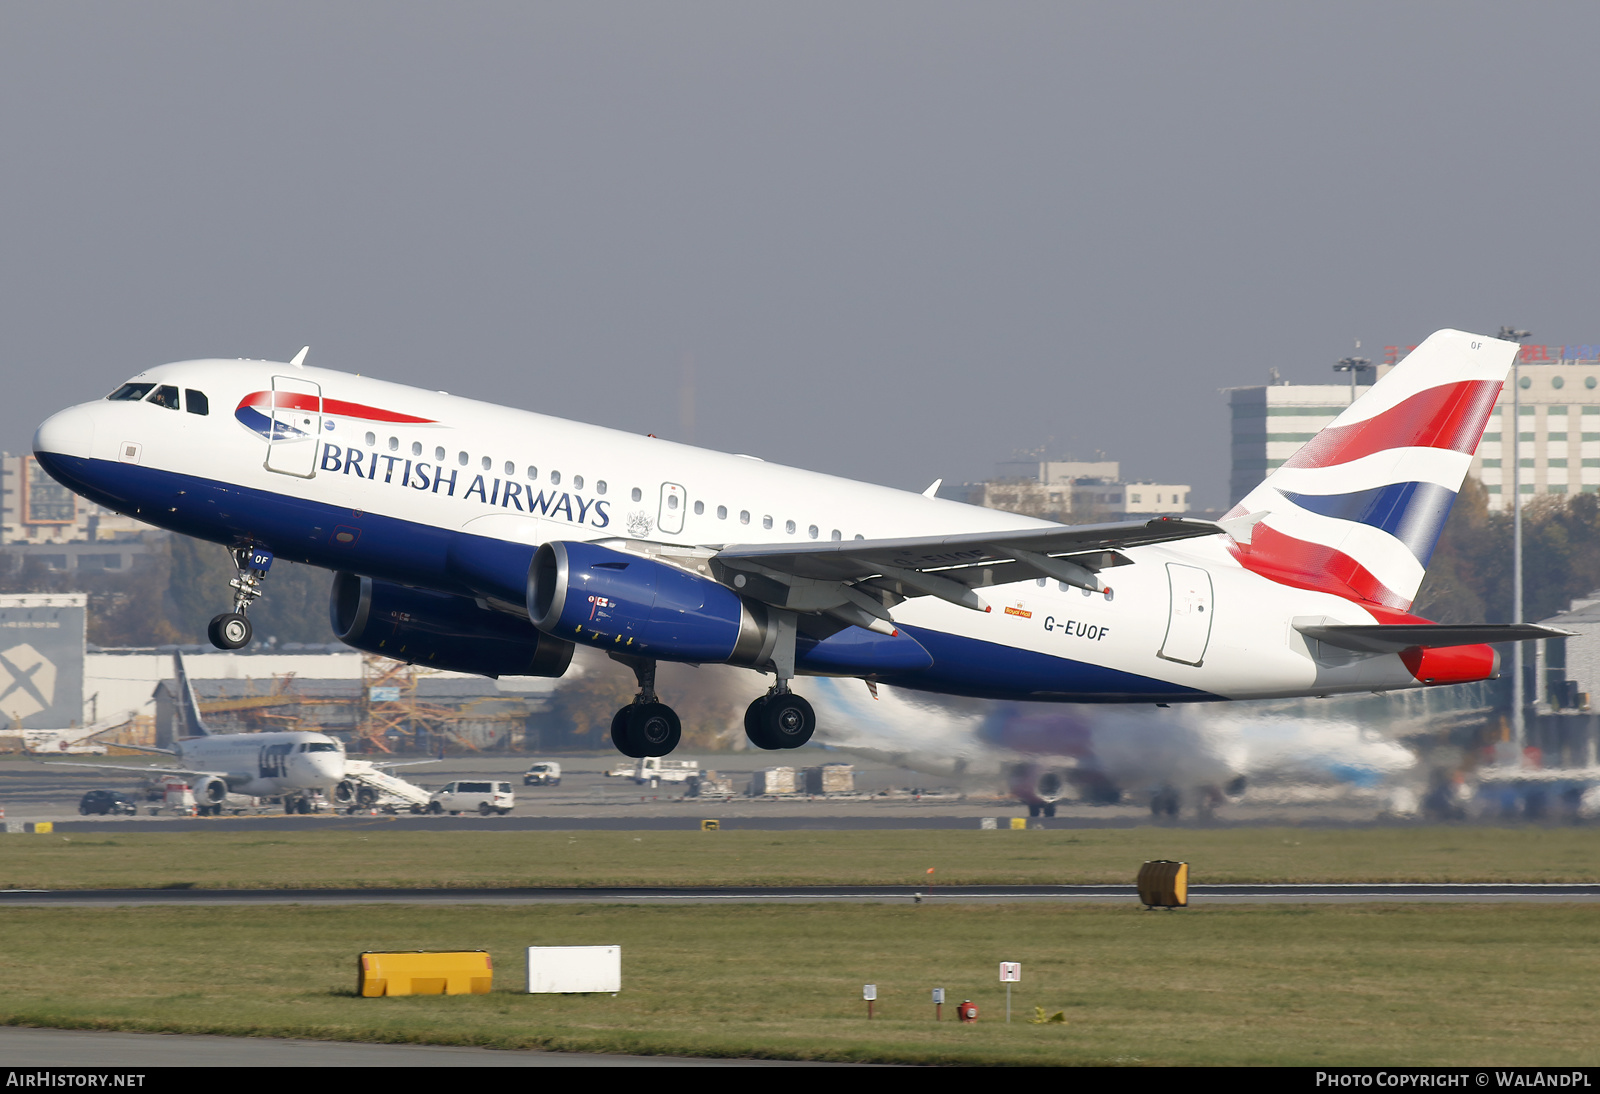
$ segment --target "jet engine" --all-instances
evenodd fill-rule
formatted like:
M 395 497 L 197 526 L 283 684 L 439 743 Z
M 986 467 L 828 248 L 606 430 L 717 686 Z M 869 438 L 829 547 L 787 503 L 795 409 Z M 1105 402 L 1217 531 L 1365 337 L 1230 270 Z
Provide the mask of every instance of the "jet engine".
M 538 548 L 529 573 L 527 605 L 532 623 L 547 635 L 641 657 L 705 663 L 762 664 L 770 655 L 773 638 L 764 607 L 713 581 L 666 563 L 580 541 L 552 541 Z
M 191 781 L 191 790 L 197 807 L 201 813 L 220 813 L 223 805 L 226 801 L 228 792 L 227 785 L 224 779 L 214 776 L 198 776 Z
M 1067 795 L 1070 783 L 1066 775 L 1056 769 L 1037 764 L 1024 763 L 1014 765 L 1007 770 L 1006 775 L 1009 793 L 1029 807 L 1030 816 L 1054 816 L 1056 802 Z
M 574 652 L 573 643 L 541 633 L 517 617 L 479 607 L 475 601 L 342 572 L 335 575 L 330 604 L 331 625 L 338 639 L 354 648 L 414 664 L 493 677 L 504 675 L 562 677 Z

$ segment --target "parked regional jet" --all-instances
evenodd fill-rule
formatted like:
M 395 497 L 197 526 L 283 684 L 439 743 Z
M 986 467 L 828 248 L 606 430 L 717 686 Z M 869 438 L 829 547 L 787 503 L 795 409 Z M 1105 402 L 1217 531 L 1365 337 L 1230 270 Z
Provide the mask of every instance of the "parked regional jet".
M 635 671 L 640 693 L 612 719 L 612 739 L 626 755 L 665 755 L 679 742 L 679 717 L 655 695 L 656 662 L 729 663 L 773 673 L 776 684 L 750 705 L 744 723 L 760 748 L 798 747 L 813 735 L 815 713 L 789 686 L 796 674 L 857 677 L 920 690 L 995 699 L 1158 704 L 1406 688 L 1486 679 L 1498 670 L 1492 643 L 1558 634 L 1538 626 L 1438 626 L 1406 612 L 1518 347 L 1513 343 L 1447 330 L 1430 337 L 1218 523 L 1171 519 L 1069 527 L 303 365 L 305 349 L 289 363 L 195 360 L 147 369 L 102 399 L 56 413 L 35 432 L 36 458 L 60 482 L 106 507 L 232 548 L 238 572 L 232 609 L 212 621 L 213 643 L 235 649 L 250 642 L 249 612 L 276 555 L 336 570 L 330 609 L 336 634 L 350 646 L 404 660 L 486 675 L 562 675 L 578 642 L 603 649 Z
M 178 696 L 188 734 L 171 750 L 145 746 L 122 746 L 173 757 L 184 766 L 170 767 L 69 763 L 59 765 L 137 772 L 142 775 L 169 774 L 187 777 L 200 813 L 220 815 L 230 793 L 258 797 L 282 797 L 286 812 L 309 813 L 312 793 L 330 793 L 346 776 L 344 747 L 338 740 L 317 732 L 287 731 L 236 734 L 211 734 L 202 719 L 194 690 L 187 676 L 181 654 L 174 654 Z
M 1403 745 L 1336 717 L 1310 717 L 1281 709 L 1295 701 L 1190 705 L 1165 711 L 1143 707 L 964 701 L 878 685 L 871 694 L 856 681 L 829 679 L 816 682 L 814 699 L 823 716 L 817 739 L 833 746 L 960 782 L 999 785 L 1028 808 L 1030 816 L 1054 816 L 1057 803 L 1068 799 L 1096 805 L 1143 800 L 1155 815 L 1175 815 L 1185 807 L 1205 813 L 1245 795 L 1251 787 L 1310 794 L 1373 789 L 1415 770 L 1418 757 Z

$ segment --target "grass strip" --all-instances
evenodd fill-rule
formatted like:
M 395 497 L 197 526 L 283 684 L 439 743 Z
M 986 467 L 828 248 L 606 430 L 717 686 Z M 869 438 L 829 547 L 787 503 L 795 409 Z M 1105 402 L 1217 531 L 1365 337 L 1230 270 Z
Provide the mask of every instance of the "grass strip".
M 1142 861 L 1160 858 L 1190 861 L 1194 883 L 1349 882 L 1594 882 L 1600 879 L 1600 834 L 1589 828 L 1424 827 L 1349 829 L 1280 828 L 972 831 L 622 832 L 411 832 L 344 825 L 287 833 L 211 831 L 160 833 L 16 834 L 0 836 L 0 889 L 146 888 L 579 887 L 716 885 L 980 884 L 1131 883 Z
M 1600 1049 L 1592 1035 L 1592 985 L 1600 971 L 1600 923 L 1589 906 L 1449 905 L 1219 906 L 1168 913 L 1109 906 L 909 905 L 784 907 L 440 906 L 6 909 L 0 1023 L 23 1025 L 673 1055 L 951 1064 L 1306 1065 L 1596 1065 Z M 362 999 L 354 995 L 356 954 L 363 949 L 486 948 L 496 961 L 496 991 L 486 996 Z M 625 989 L 618 996 L 531 996 L 521 993 L 523 946 L 621 944 Z M 996 966 L 1004 959 L 1023 963 L 1008 1026 Z M 954 1002 L 977 1001 L 983 1014 L 975 1026 L 954 1022 Z M 948 989 L 944 1022 L 935 1022 L 929 995 L 935 985 Z M 868 1022 L 860 986 L 878 984 L 877 1017 Z M 1030 1025 L 1036 1007 L 1066 1015 L 1065 1024 Z

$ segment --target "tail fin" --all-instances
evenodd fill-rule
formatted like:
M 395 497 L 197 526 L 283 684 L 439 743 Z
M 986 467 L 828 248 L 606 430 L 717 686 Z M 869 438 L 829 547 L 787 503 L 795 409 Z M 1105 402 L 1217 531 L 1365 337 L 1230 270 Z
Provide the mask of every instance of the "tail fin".
M 181 653 L 175 651 L 174 656 L 177 691 L 177 697 L 182 710 L 188 737 L 199 737 L 211 735 L 201 716 L 196 694 L 186 672 Z
M 1233 544 L 1232 551 L 1244 567 L 1287 585 L 1318 590 L 1396 609 L 1409 608 L 1518 349 L 1518 344 L 1444 329 L 1432 335 L 1241 501 L 1229 516 L 1266 512 L 1246 542 Z

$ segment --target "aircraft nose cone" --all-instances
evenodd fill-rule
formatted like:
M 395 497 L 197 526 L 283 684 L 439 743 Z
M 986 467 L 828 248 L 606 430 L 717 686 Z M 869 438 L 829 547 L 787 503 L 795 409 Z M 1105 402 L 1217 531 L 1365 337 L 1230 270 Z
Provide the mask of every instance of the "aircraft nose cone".
M 95 415 L 92 406 L 80 404 L 57 413 L 39 425 L 33 437 L 33 451 L 38 456 L 60 455 L 86 458 L 91 455 L 94 443 Z

